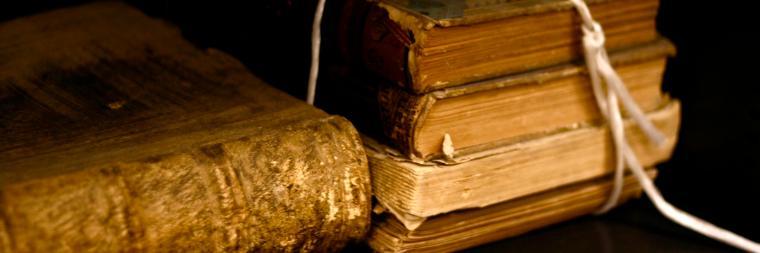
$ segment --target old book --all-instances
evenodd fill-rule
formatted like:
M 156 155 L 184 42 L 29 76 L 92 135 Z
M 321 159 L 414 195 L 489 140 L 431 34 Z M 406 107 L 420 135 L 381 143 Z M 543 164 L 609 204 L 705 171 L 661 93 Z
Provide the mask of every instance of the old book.
M 378 252 L 451 252 L 522 234 L 532 230 L 588 214 L 599 209 L 609 196 L 612 184 L 610 179 L 594 179 L 482 208 L 468 209 L 436 216 L 427 220 L 417 230 L 409 230 L 391 215 L 377 215 L 373 220 L 373 224 L 368 241 L 370 246 Z M 619 203 L 640 195 L 641 189 L 633 176 L 627 176 L 624 180 L 624 185 Z M 656 169 L 651 169 L 647 171 L 652 178 L 656 175 Z
M 377 118 L 375 123 L 364 125 L 380 125 L 382 129 L 368 129 L 360 126 L 363 132 L 381 135 L 395 148 L 405 155 L 428 160 L 442 157 L 442 144 L 445 134 L 449 134 L 456 150 L 474 152 L 488 149 L 500 143 L 510 142 L 526 136 L 550 132 L 580 124 L 595 122 L 601 119 L 584 64 L 579 61 L 449 88 L 422 94 L 415 94 L 377 79 L 362 78 L 345 85 L 351 78 L 337 78 L 329 83 L 338 87 L 334 94 L 346 93 L 374 103 L 359 102 L 352 106 L 346 106 L 353 98 L 327 98 L 325 103 L 334 103 L 336 112 L 345 113 L 353 121 L 372 116 Z M 615 52 L 609 56 L 633 97 L 644 111 L 650 111 L 662 106 L 663 99 L 661 84 L 667 56 L 675 51 L 669 40 L 661 39 L 651 43 L 647 43 Z M 361 113 L 345 112 L 345 108 L 365 108 L 378 108 Z
M 608 127 L 591 125 L 570 129 L 532 138 L 472 154 L 454 154 L 454 159 L 422 162 L 407 159 L 392 150 L 369 139 L 365 140 L 371 169 L 373 195 L 410 230 L 416 228 L 425 218 L 461 209 L 482 207 L 581 181 L 610 174 L 613 167 L 613 148 Z M 651 144 L 632 121 L 626 121 L 626 132 L 628 140 L 643 166 L 651 166 L 670 157 L 677 138 L 680 108 L 678 101 L 672 101 L 647 116 L 667 137 L 665 146 L 661 147 Z
M 582 57 L 580 21 L 570 2 L 561 0 L 490 1 L 486 0 L 464 1 L 430 0 L 420 1 L 398 0 L 371 1 L 370 7 L 360 8 L 343 21 L 364 22 L 364 27 L 360 29 L 361 38 L 357 53 L 366 67 L 416 93 L 420 93 L 557 64 Z M 590 2 L 591 11 L 605 29 L 607 48 L 618 49 L 656 40 L 655 18 L 659 4 L 658 0 L 599 0 Z
M 105 2 L 41 14 L 0 24 L 0 252 L 232 251 L 334 251 L 349 242 L 363 237 L 369 226 L 370 190 L 367 160 L 358 134 L 349 122 L 341 117 L 331 116 L 269 86 L 254 76 L 234 58 L 214 49 L 200 50 L 184 40 L 177 29 L 161 21 L 152 19 L 124 4 Z

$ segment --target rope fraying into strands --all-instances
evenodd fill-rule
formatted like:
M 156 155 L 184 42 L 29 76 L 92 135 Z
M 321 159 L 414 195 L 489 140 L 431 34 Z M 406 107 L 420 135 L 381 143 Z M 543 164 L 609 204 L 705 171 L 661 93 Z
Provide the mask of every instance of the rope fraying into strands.
M 622 188 L 624 167 L 628 167 L 636 178 L 646 194 L 662 214 L 676 223 L 712 238 L 746 251 L 755 252 L 760 252 L 760 245 L 730 231 L 721 228 L 687 213 L 675 207 L 666 201 L 642 167 L 625 137 L 623 122 L 619 106 L 619 101 L 639 127 L 652 142 L 660 146 L 665 144 L 666 138 L 648 119 L 637 105 L 628 92 L 620 78 L 611 66 L 604 46 L 605 38 L 601 25 L 593 19 L 587 5 L 583 0 L 570 0 L 582 19 L 583 42 L 586 62 L 596 101 L 600 111 L 609 124 L 615 149 L 615 160 L 614 185 L 610 198 L 597 213 L 601 214 L 606 212 L 616 205 Z

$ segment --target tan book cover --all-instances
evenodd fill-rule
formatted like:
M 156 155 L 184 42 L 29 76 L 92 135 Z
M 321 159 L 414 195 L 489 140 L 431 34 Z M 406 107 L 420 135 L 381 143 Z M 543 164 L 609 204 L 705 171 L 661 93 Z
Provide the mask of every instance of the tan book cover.
M 468 209 L 435 216 L 427 220 L 416 230 L 409 230 L 390 214 L 375 215 L 369 238 L 369 245 L 378 252 L 452 252 L 522 234 L 540 228 L 588 214 L 598 209 L 608 199 L 612 186 L 611 180 L 604 178 L 589 180 L 523 197 L 482 208 Z M 629 176 L 624 179 L 623 191 L 618 203 L 622 203 L 629 199 L 640 196 L 641 189 L 633 176 Z M 656 169 L 647 171 L 652 178 L 656 175 Z
M 454 153 L 453 158 L 428 161 L 406 159 L 395 150 L 365 138 L 371 171 L 373 193 L 379 203 L 391 212 L 410 230 L 414 230 L 426 219 L 440 214 L 462 209 L 483 207 L 582 181 L 609 175 L 614 168 L 613 149 L 608 125 L 586 125 L 537 136 L 474 153 Z M 674 100 L 646 115 L 666 136 L 665 146 L 659 147 L 650 142 L 630 119 L 625 122 L 627 139 L 643 166 L 652 166 L 670 157 L 676 142 L 680 119 L 680 103 Z

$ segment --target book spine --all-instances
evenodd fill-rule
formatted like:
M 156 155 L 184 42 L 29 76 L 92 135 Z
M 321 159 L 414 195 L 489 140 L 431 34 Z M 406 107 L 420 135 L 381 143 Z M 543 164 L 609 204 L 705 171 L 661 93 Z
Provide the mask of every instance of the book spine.
M 408 156 L 412 156 L 421 157 L 421 155 L 415 148 L 415 137 L 419 123 L 423 120 L 428 109 L 431 108 L 435 100 L 431 95 L 416 95 L 392 85 L 384 85 L 379 88 L 377 94 L 377 98 L 380 115 L 380 121 L 382 122 L 384 135 L 392 141 L 395 147 L 404 154 Z
M 166 251 L 242 252 L 259 251 L 335 251 L 350 241 L 362 238 L 368 229 L 371 199 L 367 161 L 358 134 L 347 120 L 339 117 L 330 117 L 265 131 L 266 135 L 246 137 L 137 161 L 105 165 L 2 186 L 0 195 L 0 248 L 5 252 L 67 252 Z
M 359 53 L 362 62 L 367 69 L 402 87 L 413 90 L 408 60 L 410 48 L 414 42 L 414 38 L 409 31 L 405 31 L 401 26 L 389 18 L 387 11 L 375 5 L 370 7 L 364 23 L 364 28 L 361 34 L 362 38 L 361 43 L 362 50 Z

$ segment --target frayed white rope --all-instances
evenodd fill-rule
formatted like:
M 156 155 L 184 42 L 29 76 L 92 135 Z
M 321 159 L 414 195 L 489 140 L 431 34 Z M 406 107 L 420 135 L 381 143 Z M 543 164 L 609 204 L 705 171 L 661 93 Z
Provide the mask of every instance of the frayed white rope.
M 609 62 L 604 45 L 605 40 L 602 28 L 591 16 L 589 9 L 583 0 L 570 0 L 580 15 L 583 22 L 582 30 L 584 34 L 583 41 L 587 66 L 595 97 L 600 111 L 609 123 L 615 147 L 615 161 L 614 186 L 610 198 L 597 213 L 603 213 L 615 206 L 619 197 L 622 187 L 624 164 L 630 169 L 644 190 L 647 195 L 662 214 L 676 223 L 712 238 L 746 251 L 760 252 L 760 245 L 743 237 L 693 216 L 673 206 L 664 199 L 652 181 L 647 175 L 627 142 L 624 133 L 624 128 L 618 102 L 619 98 L 626 110 L 650 140 L 659 145 L 664 145 L 665 137 L 646 117 L 631 97 L 620 78 L 614 70 Z M 606 87 L 606 95 L 602 84 L 602 78 Z
M 307 102 L 310 106 L 314 104 L 317 80 L 319 69 L 320 48 L 321 40 L 321 22 L 324 10 L 325 0 L 319 0 L 317 6 L 314 16 L 312 28 L 311 45 L 311 61 L 310 72 L 308 81 L 307 98 Z

